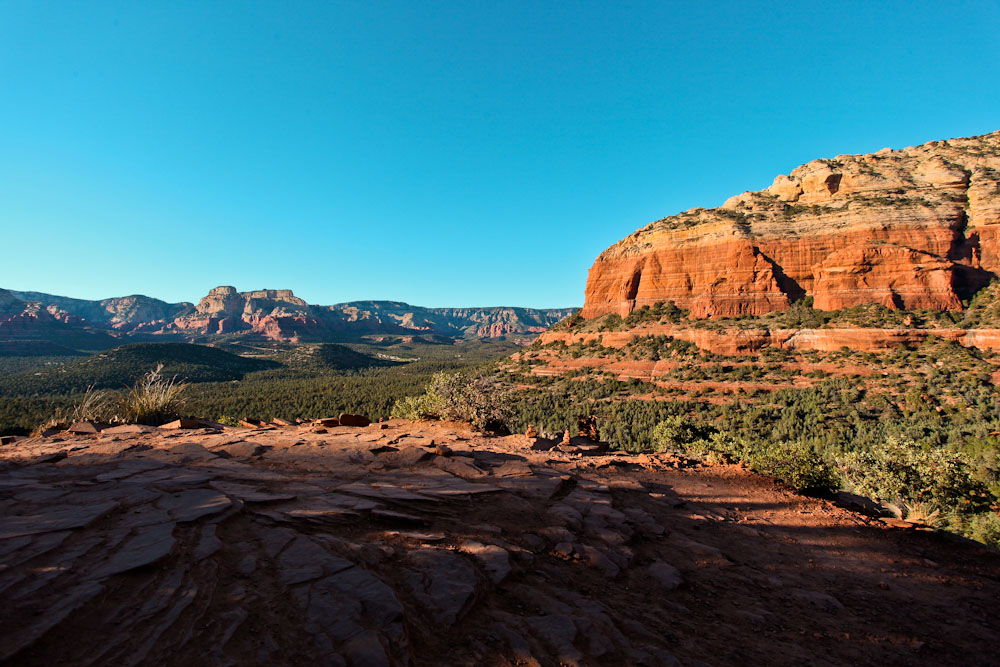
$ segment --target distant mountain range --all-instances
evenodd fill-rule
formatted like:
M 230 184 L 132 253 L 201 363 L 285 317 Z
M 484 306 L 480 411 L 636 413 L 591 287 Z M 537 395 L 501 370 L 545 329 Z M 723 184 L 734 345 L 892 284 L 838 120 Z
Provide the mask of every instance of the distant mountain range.
M 312 305 L 295 296 L 291 290 L 263 290 L 240 292 L 229 285 L 213 288 L 197 305 L 187 302 L 171 303 L 138 294 L 93 301 L 40 293 L 0 289 L 0 340 L 42 340 L 76 349 L 105 349 L 133 340 L 179 340 L 204 343 L 216 340 L 267 340 L 293 343 L 350 341 L 373 336 L 432 336 L 450 339 L 488 338 L 522 338 L 541 332 L 573 312 L 574 308 L 540 309 L 513 307 L 461 308 L 426 308 L 393 301 L 358 301 L 325 306 Z

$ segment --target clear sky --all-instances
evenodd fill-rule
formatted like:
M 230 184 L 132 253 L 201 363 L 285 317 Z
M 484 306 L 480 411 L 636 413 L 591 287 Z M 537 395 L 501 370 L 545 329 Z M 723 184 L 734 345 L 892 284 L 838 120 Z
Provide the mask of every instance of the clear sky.
M 289 288 L 313 304 L 385 298 L 429 306 L 519 305 L 545 307 L 581 305 L 587 271 L 599 252 L 649 221 L 696 206 L 717 206 L 732 194 L 768 186 L 776 175 L 812 159 L 1000 130 L 1000 2 L 919 2 L 473 2 L 277 2 L 0 0 L 0 287 L 91 298 L 141 293 L 173 301 L 195 301 L 219 283 L 240 289 Z

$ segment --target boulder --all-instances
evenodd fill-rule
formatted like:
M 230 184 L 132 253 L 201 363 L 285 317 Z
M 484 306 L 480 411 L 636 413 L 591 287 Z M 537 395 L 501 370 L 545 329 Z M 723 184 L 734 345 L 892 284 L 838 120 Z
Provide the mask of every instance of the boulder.
M 339 424 L 343 426 L 366 427 L 371 423 L 367 417 L 360 415 L 341 413 L 338 418 Z
M 98 433 L 103 429 L 109 426 L 108 424 L 90 421 L 73 422 L 66 430 L 67 432 L 78 435 L 93 435 Z

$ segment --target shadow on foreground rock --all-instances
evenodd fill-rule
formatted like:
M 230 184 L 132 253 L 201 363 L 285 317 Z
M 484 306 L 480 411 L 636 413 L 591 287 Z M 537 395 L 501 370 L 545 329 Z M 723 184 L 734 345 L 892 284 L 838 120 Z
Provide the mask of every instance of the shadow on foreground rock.
M 0 662 L 13 665 L 248 665 L 615 665 L 990 664 L 997 634 L 994 605 L 1000 597 L 1000 563 L 994 553 L 919 530 L 903 531 L 822 500 L 797 496 L 736 466 L 683 467 L 663 456 L 600 452 L 593 441 L 536 449 L 539 441 L 525 436 L 489 437 L 448 425 L 394 421 L 365 427 L 268 424 L 268 428 L 140 430 L 74 437 L 18 439 L 0 449 Z

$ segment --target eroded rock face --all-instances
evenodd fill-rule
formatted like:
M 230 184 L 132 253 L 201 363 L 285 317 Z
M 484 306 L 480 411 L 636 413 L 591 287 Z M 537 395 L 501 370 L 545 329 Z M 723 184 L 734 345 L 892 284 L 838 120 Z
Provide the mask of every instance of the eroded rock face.
M 669 301 L 692 311 L 694 318 L 757 315 L 783 309 L 801 296 L 814 295 L 816 308 L 835 309 L 874 301 L 891 307 L 954 309 L 1000 271 L 1000 131 L 984 136 L 932 142 L 916 147 L 813 161 L 775 179 L 768 189 L 736 195 L 714 210 L 698 208 L 651 223 L 603 252 L 589 271 L 583 316 L 589 318 L 612 312 L 624 316 L 640 306 Z
M 956 292 L 956 264 L 937 256 L 897 245 L 872 243 L 855 245 L 829 254 L 814 270 L 814 307 L 821 310 L 836 310 L 868 303 L 878 303 L 892 309 L 907 308 L 949 310 L 962 308 Z

